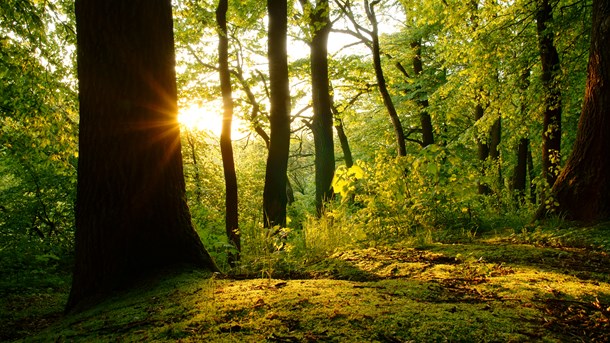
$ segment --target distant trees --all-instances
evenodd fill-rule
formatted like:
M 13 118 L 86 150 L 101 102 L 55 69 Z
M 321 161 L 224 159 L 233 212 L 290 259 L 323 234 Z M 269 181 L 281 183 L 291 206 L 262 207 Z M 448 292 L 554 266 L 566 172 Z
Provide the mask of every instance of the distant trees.
M 177 117 L 177 102 L 171 4 L 169 0 L 137 0 L 126 2 L 119 0 L 77 0 L 76 5 L 77 51 L 80 110 L 78 181 L 76 207 L 76 224 L 75 263 L 72 286 L 67 306 L 68 310 L 78 309 L 115 290 L 125 288 L 140 277 L 156 273 L 166 268 L 185 264 L 213 270 L 217 268 L 194 231 L 186 201 Z

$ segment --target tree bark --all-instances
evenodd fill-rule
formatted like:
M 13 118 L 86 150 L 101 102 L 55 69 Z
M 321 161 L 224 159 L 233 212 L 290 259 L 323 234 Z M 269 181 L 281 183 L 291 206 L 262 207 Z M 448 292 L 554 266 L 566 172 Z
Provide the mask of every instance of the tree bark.
M 126 288 L 140 278 L 156 274 L 165 269 L 185 264 L 217 271 L 216 267 L 193 228 L 186 200 L 177 114 L 177 101 L 171 1 L 131 0 L 76 0 L 77 45 L 80 115 L 78 177 L 76 208 L 75 262 L 72 285 L 66 310 L 78 310 L 88 306 L 117 290 Z
M 372 52 L 375 72 L 379 90 L 384 104 L 390 117 L 394 130 L 396 138 L 398 153 L 399 156 L 407 156 L 404 130 L 399 117 L 394 105 L 390 94 L 387 88 L 386 82 L 381 63 L 380 48 L 378 32 L 378 22 L 374 10 L 375 0 L 373 3 L 369 4 L 368 0 L 364 0 L 367 16 L 372 26 L 371 36 L 372 40 Z
M 499 147 L 501 142 L 502 134 L 502 119 L 499 113 L 498 116 L 495 120 L 490 129 L 489 138 L 489 157 L 491 161 L 497 169 L 497 185 L 501 185 L 503 184 L 501 164 L 500 157 L 500 152 Z
M 489 156 L 489 145 L 487 141 L 486 137 L 478 137 L 478 135 L 476 139 L 477 143 L 477 153 L 479 161 L 481 161 L 481 176 L 485 176 L 485 168 L 484 163 Z M 481 120 L 484 115 L 485 110 L 482 104 L 477 103 L 475 110 L 475 121 Z M 479 181 L 478 186 L 478 194 L 484 194 L 486 195 L 491 193 L 490 187 L 484 182 Z
M 287 0 L 267 0 L 267 7 L 269 20 L 268 37 L 268 51 L 270 86 L 270 140 L 263 197 L 263 218 L 265 227 L 271 228 L 277 225 L 286 227 L 287 183 L 287 168 L 290 140 L 290 97 L 288 76 L 287 47 Z
M 602 220 L 610 218 L 610 168 L 610 104 L 610 47 L 610 2 L 606 0 L 594 0 L 591 41 L 586 90 L 575 143 L 573 150 L 565 166 L 553 188 L 552 193 L 559 204 L 555 211 L 566 215 L 568 219 L 588 222 Z
M 518 203 L 524 204 L 526 200 L 526 189 L 528 165 L 528 159 L 530 147 L 530 142 L 529 138 L 520 138 L 517 150 L 517 163 L 514 169 L 512 178 L 511 187 L 514 193 L 515 199 Z M 530 84 L 529 77 L 531 73 L 529 67 L 525 66 L 521 75 L 518 83 L 521 94 L 520 114 L 522 118 L 526 118 L 527 114 L 527 107 L 525 99 L 525 94 Z
M 221 91 L 223 99 L 223 119 L 220 140 L 220 145 L 224 172 L 226 196 L 225 197 L 225 229 L 229 242 L 237 251 L 228 253 L 228 262 L 231 267 L 235 267 L 240 259 L 241 244 L 240 240 L 238 214 L 238 188 L 232 144 L 231 137 L 233 110 L 232 90 L 228 60 L 228 43 L 227 20 L 226 16 L 228 8 L 228 0 L 219 0 L 218 6 L 216 10 L 216 16 L 219 32 L 219 74 Z
M 353 158 L 351 150 L 347 136 L 344 129 L 343 120 L 339 118 L 335 127 L 340 143 L 343 154 L 346 167 L 349 168 L 353 166 Z
M 559 57 L 554 42 L 554 32 L 548 26 L 553 19 L 552 12 L 552 8 L 548 0 L 537 0 L 537 7 L 536 18 L 537 26 L 538 42 L 542 68 L 542 73 L 541 77 L 544 89 L 544 106 L 543 131 L 542 170 L 543 177 L 547 182 L 548 186 L 552 187 L 559 173 L 561 159 L 560 155 L 561 149 L 561 93 L 557 79 L 560 71 L 560 64 Z
M 435 143 L 434 142 L 434 135 L 431 117 L 427 110 L 429 103 L 427 97 L 427 95 L 424 97 L 418 96 L 416 101 L 420 109 L 420 122 L 422 130 L 422 148 Z M 423 72 L 423 65 L 421 55 L 421 41 L 417 40 L 410 43 L 411 48 L 414 52 L 414 56 L 412 61 L 414 73 L 416 77 L 421 77 Z M 422 93 L 421 87 L 417 87 L 415 92 Z
M 312 93 L 313 115 L 311 128 L 313 134 L 315 150 L 315 182 L 316 190 L 315 199 L 317 216 L 319 217 L 323 214 L 324 203 L 332 198 L 333 192 L 331 185 L 335 169 L 335 161 L 333 135 L 333 116 L 331 110 L 332 106 L 328 73 L 328 65 L 327 46 L 331 25 L 329 17 L 329 7 L 328 0 L 317 0 L 314 6 L 307 0 L 301 0 L 304 11 L 310 13 L 309 20 L 309 25 L 312 32 L 312 41 L 310 45 L 310 55 L 312 86 Z

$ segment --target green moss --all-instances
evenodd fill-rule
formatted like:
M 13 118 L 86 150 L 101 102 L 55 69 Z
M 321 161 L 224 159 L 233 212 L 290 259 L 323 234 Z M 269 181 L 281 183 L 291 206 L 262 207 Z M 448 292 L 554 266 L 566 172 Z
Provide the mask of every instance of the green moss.
M 406 341 L 429 342 L 445 341 L 462 342 L 532 341 L 561 342 L 580 336 L 599 341 L 610 339 L 609 308 L 610 304 L 609 261 L 604 252 L 580 247 L 546 246 L 508 242 L 505 235 L 503 239 L 489 237 L 462 244 L 432 243 L 417 249 L 405 244 L 339 252 L 299 271 L 300 279 L 258 279 L 236 280 L 214 277 L 207 273 L 193 272 L 171 276 L 149 283 L 130 293 L 119 295 L 86 312 L 66 317 L 39 334 L 28 337 L 26 341 L 65 341 L 100 342 L 117 341 L 200 342 L 316 342 L 399 342 Z

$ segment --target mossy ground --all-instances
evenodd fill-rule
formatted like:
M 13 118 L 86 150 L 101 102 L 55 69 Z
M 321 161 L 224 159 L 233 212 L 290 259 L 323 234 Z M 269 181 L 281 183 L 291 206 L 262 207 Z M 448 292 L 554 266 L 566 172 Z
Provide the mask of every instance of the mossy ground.
M 524 232 L 516 234 L 496 234 L 459 243 L 397 244 L 341 251 L 300 271 L 298 279 L 283 278 L 279 271 L 272 278 L 240 279 L 194 271 L 161 278 L 127 294 L 119 295 L 83 313 L 66 316 L 59 314 L 68 289 L 62 288 L 5 297 L 0 303 L 2 307 L 0 339 L 40 342 L 105 341 L 258 342 L 501 342 L 542 341 L 552 342 L 610 341 L 610 261 L 607 228 L 589 232 L 586 239 L 561 233 Z

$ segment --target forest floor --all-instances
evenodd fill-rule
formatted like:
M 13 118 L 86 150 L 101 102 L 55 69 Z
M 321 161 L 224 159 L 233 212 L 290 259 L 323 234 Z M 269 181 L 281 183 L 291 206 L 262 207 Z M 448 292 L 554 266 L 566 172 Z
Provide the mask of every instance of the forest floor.
M 189 272 L 158 279 L 128 293 L 117 296 L 85 312 L 63 317 L 61 310 L 67 296 L 67 281 L 59 286 L 8 294 L 0 300 L 0 341 L 81 342 L 177 341 L 184 342 L 509 342 L 536 341 L 561 342 L 610 342 L 610 232 L 606 226 L 569 232 L 501 234 L 475 238 L 463 242 L 420 244 L 393 244 L 338 252 L 297 272 L 272 274 L 271 278 L 242 278 L 207 274 L 203 272 Z

